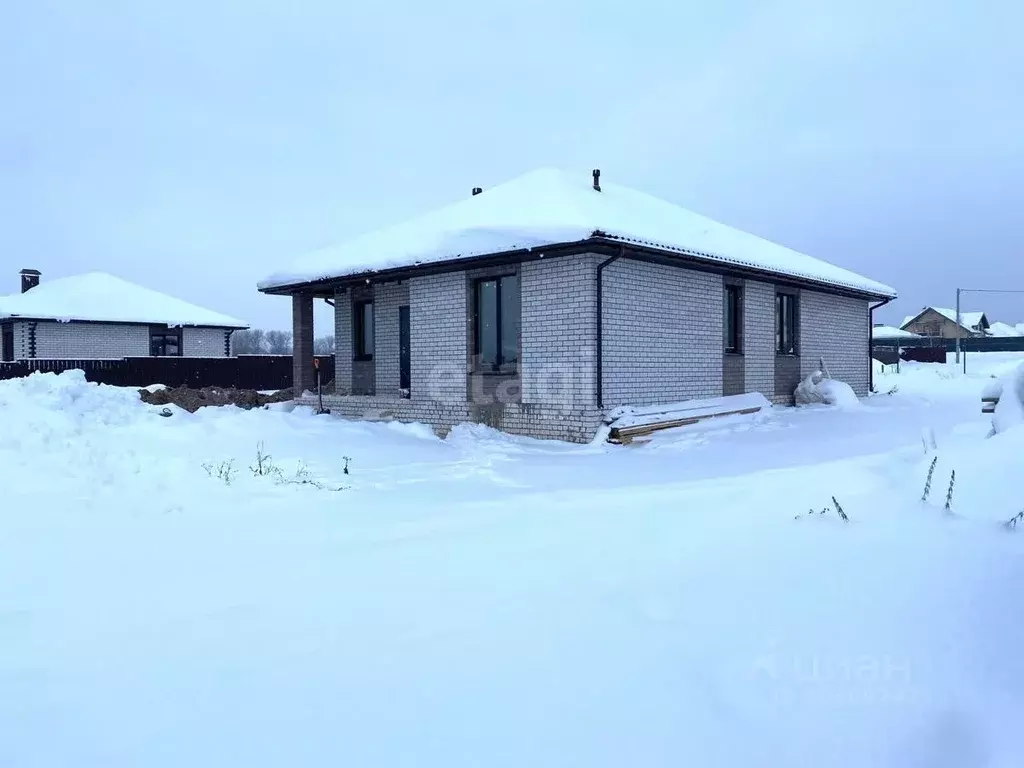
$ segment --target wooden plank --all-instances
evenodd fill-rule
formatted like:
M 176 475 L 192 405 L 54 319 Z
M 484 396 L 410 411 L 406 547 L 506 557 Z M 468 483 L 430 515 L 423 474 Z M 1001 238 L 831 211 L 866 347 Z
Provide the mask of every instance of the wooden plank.
M 695 424 L 710 419 L 733 415 L 747 415 L 759 412 L 761 407 L 719 412 L 712 414 L 675 419 L 654 423 L 620 428 L 611 428 L 609 437 L 610 441 L 628 444 L 638 437 L 647 436 L 657 431 Z

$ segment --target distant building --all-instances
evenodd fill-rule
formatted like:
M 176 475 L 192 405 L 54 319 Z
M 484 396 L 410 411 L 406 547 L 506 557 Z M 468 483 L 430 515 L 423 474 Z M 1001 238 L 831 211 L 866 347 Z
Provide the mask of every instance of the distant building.
M 1019 337 L 1024 336 L 1024 324 L 1018 324 L 1016 327 L 1007 323 L 997 321 L 992 323 L 988 329 L 988 335 L 995 337 Z
M 872 329 L 872 340 L 894 340 L 912 338 L 920 338 L 918 334 L 891 326 L 879 323 L 874 325 Z
M 32 359 L 112 359 L 153 356 L 228 357 L 231 332 L 249 327 L 240 321 L 104 273 L 92 273 L 62 278 L 40 285 L 40 271 L 28 269 L 21 271 L 21 294 L 0 297 L 0 361 Z
M 945 338 L 964 338 L 985 336 L 990 324 L 984 312 L 976 311 L 962 311 L 957 323 L 957 312 L 953 309 L 934 307 L 925 307 L 918 314 L 909 316 L 904 319 L 901 329 L 923 336 Z

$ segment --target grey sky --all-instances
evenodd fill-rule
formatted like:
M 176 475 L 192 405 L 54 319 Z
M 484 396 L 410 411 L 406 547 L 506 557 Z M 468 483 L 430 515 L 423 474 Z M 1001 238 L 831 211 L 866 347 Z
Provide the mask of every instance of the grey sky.
M 0 263 L 0 293 L 15 292 L 18 267 L 39 267 L 45 279 L 99 268 L 264 326 L 288 326 L 288 301 L 256 293 L 255 282 L 297 255 L 418 213 L 543 165 L 602 170 L 606 179 L 635 187 L 895 286 L 902 297 L 879 318 L 896 321 L 924 304 L 952 304 L 956 285 L 1024 288 L 1024 242 L 1020 221 L 1024 172 L 1024 53 L 1018 41 L 1024 12 L 1009 2 L 693 2 L 432 2 L 350 3 L 333 0 L 201 2 L 0 0 Z M 1024 295 L 972 297 L 964 303 L 1005 321 L 1024 322 Z

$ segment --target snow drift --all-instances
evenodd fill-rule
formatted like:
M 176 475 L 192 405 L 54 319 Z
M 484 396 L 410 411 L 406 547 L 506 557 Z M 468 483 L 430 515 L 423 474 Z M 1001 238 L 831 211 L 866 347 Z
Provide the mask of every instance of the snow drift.
M 1012 428 L 1024 423 L 1024 362 L 1013 373 L 1006 377 L 999 393 L 999 400 L 993 416 L 993 428 L 998 433 L 1005 432 Z
M 794 392 L 795 405 L 827 404 L 847 408 L 859 406 L 859 400 L 850 386 L 844 382 L 826 377 L 821 371 L 815 371 L 800 382 Z
M 131 391 L 93 385 L 72 372 L 0 383 L 0 766 L 101 766 L 105 768 L 315 765 L 534 768 L 702 765 L 911 768 L 1020 765 L 1021 744 L 1011 720 L 1024 709 L 1020 575 L 1024 536 L 998 525 L 1018 511 L 1022 428 L 985 439 L 989 423 L 978 411 L 978 381 L 926 376 L 930 394 L 873 398 L 858 409 L 773 409 L 754 419 L 665 438 L 663 449 L 636 452 L 510 437 L 480 426 L 458 429 L 445 441 L 414 425 L 354 423 L 310 413 L 208 408 L 162 420 Z M 340 485 L 345 456 L 353 458 L 343 493 L 271 483 L 249 471 L 258 442 L 280 466 L 302 461 L 317 477 Z M 917 439 L 924 424 L 935 427 L 940 448 L 931 502 L 919 501 L 933 455 Z M 233 460 L 240 472 L 231 484 L 207 475 L 202 464 Z M 851 522 L 820 512 L 836 496 Z M 951 513 L 943 510 L 947 478 L 957 471 Z

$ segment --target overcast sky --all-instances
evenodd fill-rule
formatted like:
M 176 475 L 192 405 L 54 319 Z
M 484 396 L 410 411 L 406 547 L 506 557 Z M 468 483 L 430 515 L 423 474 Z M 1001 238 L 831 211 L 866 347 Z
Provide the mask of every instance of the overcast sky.
M 603 168 L 603 179 L 635 187 L 895 286 L 902 296 L 880 319 L 898 320 L 925 304 L 953 305 L 955 286 L 1024 288 L 1024 47 L 1020 43 L 1024 12 L 1010 2 L 707 2 L 459 1 L 360 3 L 318 0 L 0 1 L 0 293 L 16 291 L 19 267 L 38 267 L 46 280 L 97 268 L 267 327 L 289 327 L 288 300 L 256 293 L 256 281 L 308 251 L 433 208 L 537 167 Z M 964 309 L 987 309 L 991 318 L 1024 323 L 1023 295 L 967 297 Z

